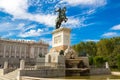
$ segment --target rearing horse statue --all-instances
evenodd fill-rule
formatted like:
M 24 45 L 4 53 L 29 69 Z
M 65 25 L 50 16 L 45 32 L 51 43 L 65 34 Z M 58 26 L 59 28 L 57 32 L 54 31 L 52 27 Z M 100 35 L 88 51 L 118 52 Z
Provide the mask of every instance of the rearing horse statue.
M 62 9 L 60 8 L 54 12 L 59 12 L 58 16 L 56 20 L 56 29 L 60 28 L 61 24 L 63 21 L 66 22 L 67 22 L 68 18 L 66 18 L 66 12 L 65 14 L 66 11 L 66 7 L 65 7 Z

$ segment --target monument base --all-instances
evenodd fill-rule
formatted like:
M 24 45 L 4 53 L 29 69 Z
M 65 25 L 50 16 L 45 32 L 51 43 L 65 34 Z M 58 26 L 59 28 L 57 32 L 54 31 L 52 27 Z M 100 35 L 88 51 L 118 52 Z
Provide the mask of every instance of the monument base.
M 55 66 L 59 67 L 61 66 L 61 67 L 65 68 L 65 59 L 64 55 L 59 55 L 59 52 L 53 51 L 55 52 L 52 52 L 48 53 L 45 57 L 45 66 L 46 66 L 57 67 Z
M 89 65 L 88 61 L 89 62 L 87 58 L 78 57 L 78 56 L 74 49 L 72 49 L 72 47 L 70 45 L 70 35 L 71 29 L 67 28 L 60 27 L 62 28 L 57 29 L 52 32 L 52 47 L 49 52 L 50 53 L 46 54 L 45 59 L 45 66 L 53 67 L 55 68 L 64 70 L 66 73 L 66 75 L 78 75 L 85 74 L 89 74 Z M 64 51 L 61 51 L 62 50 Z

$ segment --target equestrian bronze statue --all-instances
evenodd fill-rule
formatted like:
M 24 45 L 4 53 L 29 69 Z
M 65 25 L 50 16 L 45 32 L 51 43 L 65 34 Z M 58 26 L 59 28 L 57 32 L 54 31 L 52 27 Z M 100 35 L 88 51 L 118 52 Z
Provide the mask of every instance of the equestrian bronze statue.
M 60 28 L 61 25 L 63 21 L 66 22 L 67 22 L 68 18 L 66 16 L 66 7 L 61 8 L 63 9 L 60 8 L 54 12 L 58 12 L 58 18 L 57 16 L 55 27 L 56 25 L 56 29 Z

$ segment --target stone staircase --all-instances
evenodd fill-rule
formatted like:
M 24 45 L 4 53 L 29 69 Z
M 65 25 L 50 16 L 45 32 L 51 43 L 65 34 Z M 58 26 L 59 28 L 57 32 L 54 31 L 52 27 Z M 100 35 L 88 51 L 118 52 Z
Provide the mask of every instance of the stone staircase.
M 0 80 L 17 80 L 17 77 L 19 69 L 17 69 L 13 71 L 8 73 L 9 74 L 6 74 L 2 76 L 0 76 Z

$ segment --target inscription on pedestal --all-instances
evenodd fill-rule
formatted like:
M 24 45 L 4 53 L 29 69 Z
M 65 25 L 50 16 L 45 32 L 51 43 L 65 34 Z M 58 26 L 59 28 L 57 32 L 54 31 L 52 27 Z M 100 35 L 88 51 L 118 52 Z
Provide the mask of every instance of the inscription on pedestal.
M 54 37 L 54 44 L 57 44 L 61 42 L 61 35 Z

